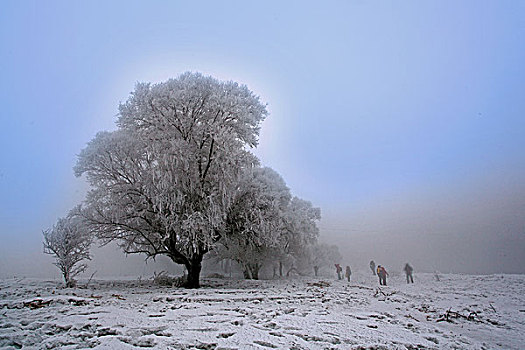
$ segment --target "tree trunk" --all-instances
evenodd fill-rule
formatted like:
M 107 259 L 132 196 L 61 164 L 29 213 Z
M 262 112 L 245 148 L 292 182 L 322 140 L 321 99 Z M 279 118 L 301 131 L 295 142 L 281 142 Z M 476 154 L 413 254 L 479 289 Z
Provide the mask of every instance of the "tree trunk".
M 299 274 L 298 270 L 296 268 L 292 266 L 287 272 L 286 275 L 286 277 L 289 277 L 291 272 L 294 271 L 298 274 Z
M 262 265 L 261 265 L 257 263 L 252 263 L 254 264 L 247 263 L 246 265 L 245 263 L 243 270 L 244 278 L 247 279 L 252 279 L 257 280 L 259 279 L 258 274 L 260 269 Z
M 197 255 L 187 262 L 186 266 L 188 273 L 187 280 L 185 286 L 187 288 L 200 288 L 200 274 L 202 266 L 202 255 Z
M 67 272 L 63 272 L 63 276 L 66 287 L 68 287 L 69 277 Z
M 254 264 L 253 264 L 251 269 L 252 273 L 252 278 L 256 280 L 260 279 L 259 278 L 258 275 L 261 265 L 257 263 L 256 263 Z
M 180 252 L 177 248 L 176 239 L 175 233 L 172 233 L 166 243 L 169 251 L 168 255 L 174 263 L 184 265 L 187 271 L 187 276 L 185 284 L 184 282 L 184 287 L 189 288 L 200 288 L 200 274 L 202 267 L 202 263 L 203 257 L 208 251 L 204 246 L 198 246 L 196 251 L 188 257 Z
M 76 281 L 74 279 L 70 279 L 66 284 L 66 288 L 75 288 L 76 286 Z
M 68 268 L 64 267 L 62 273 L 63 271 L 63 277 L 65 282 L 66 288 L 71 288 L 75 287 L 75 283 L 72 280 L 70 276 L 70 271 Z

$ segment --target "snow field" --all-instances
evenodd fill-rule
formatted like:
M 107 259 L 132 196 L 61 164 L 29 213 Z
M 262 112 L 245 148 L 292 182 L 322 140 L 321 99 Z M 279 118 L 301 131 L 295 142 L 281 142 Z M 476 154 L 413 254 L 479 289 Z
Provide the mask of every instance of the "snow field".
M 127 280 L 95 280 L 85 287 L 86 281 L 80 281 L 78 289 L 63 289 L 60 282 L 31 279 L 0 279 L 0 348 L 11 349 L 77 349 L 81 348 L 114 349 L 156 348 L 161 349 L 487 349 L 520 349 L 525 339 L 525 275 L 500 275 L 480 276 L 447 274 L 437 282 L 432 274 L 415 274 L 416 283 L 407 285 L 400 274 L 389 279 L 389 286 L 381 287 L 372 275 L 358 273 L 350 283 L 329 278 L 249 281 L 224 279 L 203 279 L 203 289 L 190 290 L 152 285 L 151 281 Z

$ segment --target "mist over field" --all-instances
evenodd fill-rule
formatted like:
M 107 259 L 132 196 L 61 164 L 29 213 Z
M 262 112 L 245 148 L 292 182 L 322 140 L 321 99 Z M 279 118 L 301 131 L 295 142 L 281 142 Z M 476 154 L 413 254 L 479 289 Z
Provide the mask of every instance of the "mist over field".
M 322 219 L 320 223 L 320 239 L 324 242 L 337 245 L 343 257 L 341 263 L 348 264 L 357 270 L 367 270 L 369 261 L 373 259 L 400 273 L 405 263 L 410 262 L 418 272 L 439 272 L 481 274 L 506 273 L 525 273 L 524 259 L 525 241 L 524 229 L 525 189 L 519 184 L 508 186 L 516 179 L 506 178 L 501 182 L 496 179 L 487 179 L 470 190 L 461 188 L 454 193 L 435 192 L 427 196 L 423 193 L 413 193 L 410 198 L 396 197 L 378 204 L 371 201 L 362 207 L 349 206 L 343 209 L 328 205 L 322 208 Z M 58 270 L 52 264 L 53 258 L 42 253 L 41 233 L 35 226 L 33 231 L 25 234 L 21 230 L 17 236 L 10 232 L 7 240 L 0 248 L 0 277 L 24 276 L 33 277 L 60 277 Z M 93 247 L 94 256 L 84 277 L 96 271 L 96 276 L 152 276 L 155 271 L 169 271 L 181 275 L 183 268 L 160 256 L 156 261 L 145 262 L 142 255 L 125 255 L 115 245 L 102 248 Z
M 363 271 L 371 258 L 397 272 L 409 261 L 417 271 L 485 274 L 525 272 L 525 147 L 524 102 L 520 93 L 524 89 L 522 4 L 482 2 L 449 5 L 433 2 L 422 4 L 402 3 L 377 7 L 362 3 L 291 6 L 279 4 L 241 5 L 231 9 L 211 3 L 205 5 L 171 4 L 160 12 L 157 4 L 149 6 L 116 2 L 108 5 L 55 3 L 52 7 L 36 3 L 6 2 L 0 15 L 2 124 L 4 132 L 0 142 L 0 236 L 0 276 L 58 277 L 50 256 L 42 255 L 42 231 L 51 228 L 58 218 L 83 201 L 89 186 L 84 178 L 75 178 L 72 171 L 80 152 L 98 131 L 115 131 L 119 103 L 127 100 L 136 82 L 163 82 L 188 70 L 247 85 L 267 107 L 269 114 L 261 125 L 258 147 L 253 151 L 263 165 L 277 170 L 293 193 L 321 209 L 319 241 L 337 246 L 342 255 L 341 263 Z M 143 255 L 126 255 L 114 248 L 95 249 L 85 277 L 97 270 L 97 276 L 147 275 L 160 270 L 182 271 L 163 257 L 145 264 Z M 198 26 L 184 13 L 200 13 Z M 139 27 L 137 17 L 157 18 Z

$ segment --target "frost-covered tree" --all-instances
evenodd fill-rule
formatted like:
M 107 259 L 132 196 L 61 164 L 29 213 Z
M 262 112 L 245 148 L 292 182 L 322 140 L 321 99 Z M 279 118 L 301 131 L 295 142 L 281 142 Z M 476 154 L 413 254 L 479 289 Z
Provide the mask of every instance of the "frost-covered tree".
M 260 124 L 267 114 L 266 108 L 246 86 L 231 82 L 224 82 L 196 73 L 186 73 L 176 78 L 157 84 L 139 83 L 126 103 L 119 105 L 118 131 L 99 133 L 80 154 L 75 170 L 77 177 L 86 174 L 91 188 L 86 200 L 84 215 L 90 227 L 103 242 L 118 241 L 125 253 L 143 253 L 150 259 L 160 254 L 169 256 L 175 263 L 184 265 L 188 272 L 187 287 L 198 288 L 202 259 L 220 237 L 225 218 L 241 172 L 258 162 L 248 149 L 257 145 Z
M 89 250 L 92 242 L 92 237 L 86 229 L 80 217 L 73 211 L 64 218 L 60 218 L 52 228 L 47 230 L 43 231 L 43 239 L 44 253 L 55 256 L 55 260 L 54 264 L 60 269 L 67 287 L 74 287 L 76 283 L 74 278 L 79 274 L 85 271 L 87 267 L 87 263 L 82 263 L 82 261 L 91 259 Z
M 243 267 L 245 278 L 258 278 L 258 272 L 265 261 L 279 261 L 282 277 L 282 262 L 286 261 L 291 267 L 296 269 L 295 262 L 302 258 L 309 244 L 315 243 L 319 232 L 316 223 L 320 218 L 320 209 L 313 207 L 311 203 L 295 197 L 291 198 L 290 192 L 281 176 L 270 168 L 256 168 L 245 173 L 237 188 L 233 203 L 228 212 L 225 234 L 221 240 L 223 247 L 219 252 L 221 257 L 235 260 Z
M 280 242 L 280 236 L 283 231 L 283 222 L 285 213 L 289 205 L 291 197 L 289 189 L 280 175 L 269 167 L 257 168 L 246 170 L 237 187 L 233 202 L 229 209 L 224 232 L 221 242 L 223 247 L 218 250 L 222 257 L 232 259 L 238 262 L 243 269 L 245 278 L 258 279 L 259 271 L 263 263 Z
M 330 245 L 323 243 L 315 244 L 309 247 L 309 255 L 314 272 L 315 276 L 318 276 L 320 269 L 327 267 L 333 267 L 335 263 L 340 263 L 342 258 L 338 248 L 336 245 Z
M 301 268 L 303 266 L 298 266 L 304 258 L 308 251 L 308 247 L 316 243 L 319 235 L 319 231 L 317 224 L 321 217 L 320 208 L 314 207 L 311 202 L 301 199 L 297 197 L 293 197 L 288 206 L 283 221 L 284 225 L 279 238 L 279 250 L 275 252 L 277 260 L 279 261 L 279 273 L 282 278 L 283 274 L 283 265 L 287 264 L 289 267 L 287 274 L 293 269 Z

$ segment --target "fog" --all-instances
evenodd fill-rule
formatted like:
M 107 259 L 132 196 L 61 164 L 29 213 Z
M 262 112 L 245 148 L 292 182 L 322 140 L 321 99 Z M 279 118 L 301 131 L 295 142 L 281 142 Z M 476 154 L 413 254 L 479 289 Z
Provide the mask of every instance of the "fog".
M 72 170 L 80 151 L 101 130 L 114 130 L 119 103 L 126 101 L 136 82 L 162 82 L 189 70 L 245 84 L 268 105 L 269 117 L 261 124 L 260 143 L 254 152 L 263 164 L 280 173 L 293 194 L 321 208 L 320 241 L 338 245 L 344 261 L 355 269 L 367 269 L 370 259 L 397 272 L 409 261 L 417 271 L 472 273 L 525 273 L 525 98 L 525 37 L 522 2 L 467 1 L 447 3 L 437 1 L 372 4 L 367 2 L 309 2 L 303 4 L 271 2 L 233 4 L 178 2 L 161 3 L 97 2 L 57 3 L 5 1 L 0 12 L 0 92 L 2 133 L 0 152 L 0 277 L 18 276 L 60 278 L 52 258 L 42 253 L 42 233 L 84 199 L 87 187 L 83 179 L 75 179 Z M 95 248 L 85 276 L 147 276 L 163 270 L 181 274 L 182 270 L 164 257 L 145 263 L 143 256 L 126 256 L 114 247 Z
M 486 274 L 495 273 L 525 273 L 525 185 L 509 185 L 502 180 L 499 185 L 486 181 L 466 189 L 452 188 L 445 192 L 429 194 L 414 194 L 410 197 L 395 198 L 361 208 L 325 210 L 321 227 L 325 234 L 324 238 L 328 242 L 335 242 L 348 263 L 366 268 L 371 259 L 393 270 L 400 272 L 407 261 L 417 270 L 429 272 L 437 271 L 444 272 Z
M 373 259 L 378 264 L 384 265 L 391 272 L 400 272 L 406 262 L 410 262 L 417 272 L 469 273 L 478 274 L 507 273 L 525 273 L 525 186 L 515 182 L 516 178 L 502 177 L 496 179 L 486 178 L 482 181 L 432 192 L 421 191 L 381 200 L 372 200 L 365 206 L 345 207 L 322 207 L 322 219 L 320 225 L 320 241 L 338 246 L 343 258 L 342 264 L 351 266 L 353 270 L 367 270 L 369 261 Z M 93 259 L 89 263 L 89 269 L 80 277 L 87 278 L 93 273 L 98 277 L 135 277 L 150 278 L 154 272 L 166 271 L 172 274 L 183 274 L 182 266 L 173 264 L 166 256 L 145 262 L 144 255 L 126 255 L 113 244 L 102 248 L 93 247 Z M 10 239 L 0 247 L 0 277 L 32 277 L 61 278 L 59 271 L 52 264 L 53 258 L 43 254 L 40 233 L 36 231 L 28 235 L 29 239 Z M 213 266 L 207 265 L 204 274 L 213 270 Z

